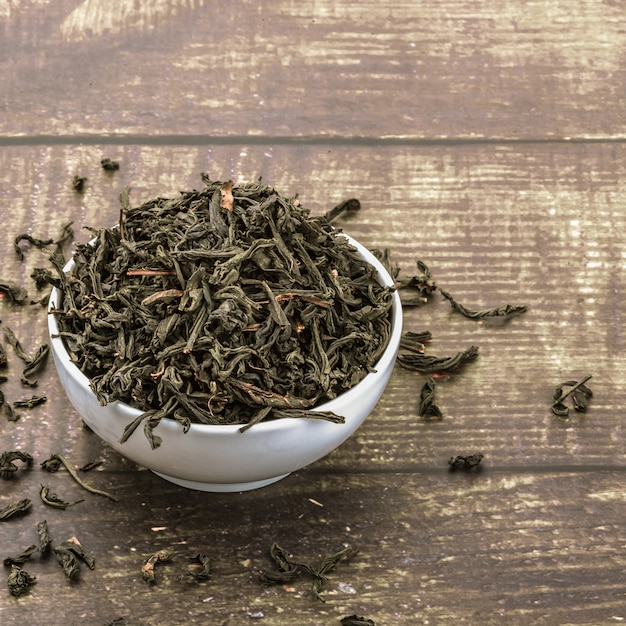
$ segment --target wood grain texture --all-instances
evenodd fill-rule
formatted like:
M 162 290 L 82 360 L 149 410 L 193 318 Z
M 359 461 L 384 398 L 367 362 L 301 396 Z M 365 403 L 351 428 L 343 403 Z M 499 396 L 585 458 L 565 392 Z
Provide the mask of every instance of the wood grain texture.
M 397 367 L 382 399 L 360 430 L 329 456 L 268 488 L 240 494 L 209 494 L 177 488 L 121 457 L 84 427 L 62 391 L 51 362 L 40 374 L 36 390 L 20 386 L 21 364 L 4 339 L 3 328 L 13 329 L 29 353 L 46 341 L 45 310 L 37 305 L 14 306 L 0 297 L 0 341 L 9 353 L 9 380 L 0 387 L 9 403 L 39 393 L 48 400 L 11 423 L 0 412 L 0 450 L 20 449 L 34 454 L 35 465 L 0 483 L 0 507 L 26 496 L 34 501 L 30 513 L 0 524 L 1 559 L 36 542 L 36 523 L 45 517 L 57 543 L 75 534 L 96 556 L 96 570 L 84 568 L 77 584 L 68 584 L 54 559 L 32 558 L 26 568 L 39 582 L 20 599 L 0 587 L 0 624 L 106 624 L 121 616 L 134 626 L 206 624 L 330 625 L 355 612 L 383 624 L 589 625 L 620 623 L 626 619 L 624 394 L 624 235 L 626 231 L 625 18 L 623 1 L 452 2 L 238 1 L 174 0 L 97 2 L 93 0 L 0 0 L 0 278 L 27 285 L 33 300 L 41 297 L 29 278 L 33 268 L 47 265 L 47 254 L 25 246 L 25 261 L 19 263 L 12 246 L 17 233 L 53 238 L 70 221 L 78 243 L 91 238 L 86 226 L 110 226 L 118 220 L 120 191 L 130 184 L 132 204 L 201 186 L 200 173 L 241 182 L 259 178 L 320 214 L 350 196 L 361 199 L 362 211 L 335 224 L 370 248 L 390 248 L 405 277 L 414 274 L 418 258 L 428 264 L 437 283 L 470 308 L 525 303 L 529 311 L 507 322 L 465 320 L 436 292 L 428 305 L 404 311 L 405 329 L 434 333 L 427 352 L 444 356 L 477 344 L 480 358 L 455 374 L 437 379 L 436 401 L 445 415 L 440 422 L 424 422 L 416 413 L 423 377 Z M 316 563 L 327 553 L 358 544 L 359 555 L 330 574 L 323 604 L 311 598 L 309 580 L 269 589 L 258 584 L 258 572 L 271 566 L 268 550 L 274 540 L 303 560 Z M 594 394 L 589 411 L 561 421 L 549 412 L 555 385 L 588 374 Z M 118 503 L 85 492 L 64 472 L 45 474 L 38 465 L 53 452 L 63 452 L 76 464 L 103 461 L 85 480 L 118 496 Z M 207 551 L 214 570 L 209 581 L 193 586 L 180 581 L 191 555 Z M 149 554 L 160 548 L 173 549 L 173 561 L 158 568 L 156 586 L 141 581 L 140 567 Z M 66 512 L 46 507 L 37 495 L 43 482 L 67 500 L 87 499 Z M 483 452 L 480 472 L 449 472 L 448 457 Z M 120 161 L 120 171 L 106 174 L 99 165 L 104 156 Z M 70 187 L 76 174 L 88 177 L 82 195 Z
M 417 396 L 424 378 L 397 367 L 385 394 L 362 428 L 330 456 L 268 489 L 228 496 L 190 492 L 168 484 L 120 457 L 85 429 L 63 394 L 50 363 L 37 390 L 48 395 L 47 403 L 0 427 L 5 447 L 30 451 L 38 463 L 12 483 L 4 482 L 0 504 L 20 496 L 36 501 L 32 514 L 0 526 L 2 544 L 21 549 L 33 541 L 36 521 L 46 516 L 57 539 L 74 533 L 98 554 L 97 570 L 85 571 L 77 588 L 66 584 L 54 561 L 32 564 L 39 581 L 26 598 L 0 600 L 0 618 L 29 619 L 50 612 L 50 593 L 68 604 L 64 611 L 77 623 L 84 619 L 104 621 L 122 615 L 135 624 L 212 622 L 233 625 L 257 618 L 266 624 L 337 623 L 343 614 L 368 614 L 379 623 L 481 623 L 598 624 L 623 615 L 623 570 L 621 518 L 624 514 L 623 335 L 619 316 L 623 308 L 624 154 L 623 146 L 541 144 L 516 146 L 433 146 L 416 151 L 408 147 L 368 148 L 266 145 L 202 147 L 95 146 L 5 147 L 0 154 L 0 184 L 9 207 L 1 243 L 4 278 L 30 285 L 31 268 L 47 263 L 44 253 L 27 248 L 24 264 L 12 255 L 12 239 L 18 231 L 53 237 L 67 221 L 74 221 L 79 242 L 91 236 L 80 227 L 115 223 L 119 210 L 118 193 L 130 183 L 134 202 L 198 186 L 200 170 L 219 178 L 262 179 L 287 195 L 300 194 L 301 201 L 318 215 L 349 195 L 362 199 L 362 212 L 336 224 L 370 247 L 389 247 L 407 276 L 418 258 L 428 263 L 435 279 L 461 301 L 478 309 L 510 302 L 528 304 L 529 312 L 504 324 L 470 321 L 451 311 L 448 303 L 437 295 L 428 306 L 404 312 L 407 330 L 430 329 L 434 336 L 428 351 L 446 355 L 476 343 L 481 351 L 479 359 L 455 375 L 437 381 L 436 398 L 445 415 L 441 422 L 428 423 L 417 418 Z M 305 581 L 288 588 L 265 589 L 257 583 L 258 570 L 271 566 L 267 553 L 273 540 L 312 560 L 352 542 L 360 546 L 359 558 L 340 567 L 329 582 L 326 605 L 312 601 Z M 62 451 L 79 465 L 100 458 L 103 468 L 85 478 L 120 497 L 118 504 L 88 494 L 88 502 L 62 512 L 51 511 L 36 500 L 43 475 L 37 464 L 54 451 Z M 590 371 L 595 395 L 588 413 L 563 422 L 548 411 L 555 384 Z M 2 325 L 12 327 L 30 351 L 45 340 L 45 312 L 38 307 L 16 307 L 0 303 Z M 177 581 L 192 551 L 208 550 L 216 568 L 210 582 L 190 588 Z M 173 547 L 176 559 L 159 570 L 159 584 L 149 589 L 140 579 L 141 558 L 161 547 Z M 479 451 L 485 454 L 481 473 L 448 473 L 449 456 Z M 85 495 L 65 474 L 43 476 L 67 500 Z M 13 374 L 2 389 L 10 401 L 27 394 Z M 111 177 L 99 169 L 102 155 L 119 160 L 122 168 Z M 69 184 L 75 172 L 88 176 L 86 191 L 78 196 Z M 9 349 L 11 373 L 20 369 Z
M 0 15 L 1 135 L 43 135 L 108 134 L 296 137 L 309 135 L 423 138 L 549 138 L 626 136 L 624 54 L 626 18 L 621 2 L 542 0 L 538 2 L 439 2 L 351 3 L 344 0 L 239 2 L 187 0 L 160 0 L 144 4 L 123 0 L 105 4 L 94 0 L 51 2 L 4 2 Z

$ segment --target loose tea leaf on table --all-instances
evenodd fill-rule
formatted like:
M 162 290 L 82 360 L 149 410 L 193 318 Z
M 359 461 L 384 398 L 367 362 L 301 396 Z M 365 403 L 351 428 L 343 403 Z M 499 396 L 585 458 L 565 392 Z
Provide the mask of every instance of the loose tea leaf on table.
M 58 508 L 64 510 L 69 507 L 73 506 L 79 503 L 84 502 L 84 499 L 72 502 L 68 502 L 63 500 L 59 498 L 57 494 L 51 491 L 49 485 L 42 485 L 40 489 L 40 497 L 43 503 L 54 508 Z
M 398 364 L 407 369 L 424 373 L 431 373 L 455 370 L 463 365 L 476 359 L 478 355 L 478 347 L 472 346 L 468 349 L 458 353 L 450 357 L 439 357 L 422 354 L 399 354 L 397 358 Z
M 0 510 L 0 521 L 5 521 L 11 518 L 16 515 L 25 513 L 29 511 L 32 506 L 32 501 L 27 498 L 9 504 Z
M 340 620 L 341 626 L 376 626 L 373 620 L 354 614 L 356 615 L 346 616 Z
M 421 260 L 417 260 L 416 264 L 418 272 L 416 275 L 403 279 L 398 282 L 398 290 L 411 290 L 416 293 L 410 298 L 402 297 L 402 306 L 421 306 L 427 303 L 430 296 L 437 288 L 436 282 L 432 280 L 430 270 L 426 264 Z
M 429 376 L 426 382 L 422 387 L 420 394 L 419 416 L 430 419 L 441 419 L 443 415 L 439 407 L 434 402 L 434 398 L 435 382 L 433 377 Z
M 188 582 L 198 582 L 206 580 L 210 577 L 210 560 L 208 555 L 204 553 L 199 553 L 190 558 L 192 563 L 187 572 L 181 576 L 181 580 Z
M 166 562 L 170 560 L 172 556 L 172 552 L 168 550 L 160 550 L 151 555 L 144 564 L 141 569 L 142 576 L 145 581 L 151 583 L 156 583 L 155 570 L 156 564 Z
M 267 570 L 260 573 L 259 578 L 260 582 L 267 585 L 282 584 L 294 581 L 303 571 L 314 577 L 312 592 L 316 599 L 325 602 L 324 598 L 319 594 L 327 579 L 327 574 L 336 568 L 340 561 L 350 559 L 358 553 L 358 548 L 349 546 L 336 553 L 325 556 L 318 569 L 304 562 L 297 561 L 282 548 L 275 543 L 271 546 L 270 554 L 276 565 L 278 570 Z
M 14 596 L 19 596 L 27 590 L 32 585 L 36 583 L 36 576 L 31 575 L 27 572 L 16 565 L 11 565 L 11 573 L 9 574 L 7 582 L 10 593 Z
M 462 455 L 458 455 L 450 458 L 448 462 L 450 466 L 450 469 L 464 468 L 468 469 L 477 466 L 481 462 L 484 457 L 482 453 L 475 454 L 466 456 Z
M 25 288 L 18 284 L 12 282 L 6 281 L 2 281 L 0 284 L 0 292 L 3 292 L 7 294 L 12 303 L 17 304 L 22 304 L 26 301 L 28 297 L 28 293 Z
M 497 308 L 479 311 L 467 308 L 459 303 L 446 291 L 440 288 L 439 291 L 450 303 L 453 309 L 459 312 L 468 318 L 475 319 L 480 319 L 488 317 L 509 317 L 526 312 L 527 308 L 525 305 L 511 305 L 507 304 Z
M 49 533 L 49 529 L 48 525 L 47 520 L 43 520 L 37 524 L 37 531 L 39 538 L 39 550 L 41 555 L 44 556 L 48 554 L 52 540 Z
M 553 403 L 551 409 L 554 414 L 560 417 L 567 417 L 569 414 L 569 409 L 563 402 L 567 397 L 571 396 L 574 408 L 577 412 L 585 412 L 588 406 L 588 401 L 593 395 L 592 391 L 584 384 L 593 376 L 587 375 L 580 381 L 570 380 L 558 385 L 553 395 Z M 567 387 L 571 387 L 567 392 L 562 391 Z
M 16 335 L 10 328 L 5 326 L 5 336 L 7 340 L 12 346 L 18 357 L 26 364 L 22 372 L 21 379 L 22 384 L 29 387 L 33 387 L 37 386 L 37 382 L 28 378 L 46 362 L 49 352 L 49 344 L 44 344 L 38 348 L 34 355 L 30 355 L 26 353 Z
M 19 566 L 26 562 L 34 552 L 38 550 L 37 546 L 33 544 L 24 550 L 20 553 L 12 556 L 7 557 L 2 561 L 5 566 L 17 565 Z
M 77 538 L 73 536 L 58 546 L 52 549 L 62 567 L 67 579 L 74 580 L 79 576 L 80 569 L 79 558 L 89 567 L 92 571 L 95 567 L 95 557 L 85 549 Z
M 44 460 L 41 464 L 42 469 L 51 473 L 57 472 L 61 466 L 64 466 L 73 479 L 82 487 L 91 493 L 103 496 L 117 502 L 117 498 L 107 492 L 93 487 L 82 480 L 73 464 L 63 455 L 58 453 L 53 453 L 50 458 Z
M 0 478 L 9 479 L 13 477 L 18 468 L 19 467 L 13 462 L 17 460 L 24 462 L 27 467 L 31 467 L 33 463 L 33 457 L 28 453 L 17 450 L 15 451 L 5 451 L 0 454 Z
M 153 448 L 162 442 L 154 430 L 164 416 L 176 420 L 187 431 L 191 423 L 240 424 L 289 416 L 292 411 L 318 418 L 339 421 L 333 414 L 300 412 L 332 399 L 356 384 L 373 369 L 390 339 L 393 288 L 380 286 L 377 272 L 326 219 L 312 217 L 299 201 L 289 200 L 261 182 L 238 185 L 213 181 L 204 175 L 205 189 L 184 192 L 174 199 L 158 198 L 132 208 L 127 192 L 122 194 L 119 228 L 94 230 L 94 242 L 76 247 L 74 274 L 67 278 L 57 264 L 63 299 L 51 313 L 57 317 L 60 333 L 74 362 L 90 380 L 92 388 L 102 405 L 117 399 L 145 412 L 127 427 L 121 441 L 125 441 L 141 424 Z
M 48 397 L 44 396 L 37 396 L 33 395 L 32 398 L 15 401 L 13 403 L 13 408 L 26 408 L 30 409 L 46 402 Z
M 53 239 L 47 239 L 45 240 L 36 238 L 28 234 L 24 233 L 15 237 L 14 242 L 14 249 L 19 260 L 22 261 L 24 260 L 24 253 L 22 249 L 19 244 L 23 241 L 26 241 L 35 247 L 41 249 L 46 247 L 55 242 Z

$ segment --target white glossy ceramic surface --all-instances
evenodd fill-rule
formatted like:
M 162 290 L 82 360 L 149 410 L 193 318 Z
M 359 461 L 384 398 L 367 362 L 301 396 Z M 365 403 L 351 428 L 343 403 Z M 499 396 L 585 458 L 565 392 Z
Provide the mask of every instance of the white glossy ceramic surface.
M 376 366 L 376 371 L 368 374 L 359 384 L 332 400 L 311 410 L 331 411 L 346 418 L 343 425 L 322 420 L 302 418 L 288 418 L 258 423 L 242 434 L 237 425 L 212 425 L 192 424 L 187 434 L 174 420 L 163 419 L 154 431 L 163 439 L 162 445 L 153 451 L 140 426 L 123 445 L 119 440 L 126 425 L 140 415 L 140 411 L 117 401 L 102 407 L 90 388 L 88 379 L 71 360 L 61 338 L 57 337 L 58 327 L 54 314 L 47 315 L 53 357 L 62 384 L 71 402 L 86 424 L 98 435 L 122 455 L 151 470 L 164 479 L 188 488 L 217 492 L 243 491 L 268 485 L 325 456 L 351 436 L 371 412 L 386 387 L 395 363 L 402 331 L 402 313 L 399 295 L 394 291 L 392 313 L 392 332 L 389 344 Z M 347 237 L 363 257 L 377 269 L 382 285 L 392 285 L 393 281 L 383 266 L 367 249 L 351 238 Z M 50 297 L 50 308 L 54 309 L 61 293 L 55 288 Z M 69 273 L 74 265 L 71 260 L 64 269 Z

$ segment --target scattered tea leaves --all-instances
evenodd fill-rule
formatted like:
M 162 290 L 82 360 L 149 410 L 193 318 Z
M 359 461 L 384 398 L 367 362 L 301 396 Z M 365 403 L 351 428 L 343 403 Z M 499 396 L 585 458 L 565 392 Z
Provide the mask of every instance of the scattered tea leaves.
M 328 555 L 324 558 L 318 570 L 314 573 L 313 594 L 315 598 L 325 603 L 325 599 L 319 594 L 327 578 L 326 574 L 334 570 L 339 563 L 344 560 L 349 560 L 355 556 L 358 552 L 358 548 L 349 546 L 344 549 L 336 553 Z
M 74 175 L 72 182 L 72 188 L 77 192 L 83 192 L 87 181 L 87 177 L 78 175 Z
M 327 578 L 327 574 L 335 569 L 340 561 L 352 559 L 358 552 L 358 548 L 350 546 L 336 553 L 325 556 L 318 569 L 305 563 L 297 561 L 276 543 L 271 546 L 270 555 L 276 564 L 277 570 L 267 570 L 260 573 L 259 578 L 260 582 L 267 585 L 280 584 L 292 582 L 299 576 L 301 572 L 305 572 L 314 578 L 312 589 L 312 593 L 315 598 L 323 602 L 326 600 L 319 594 Z
M 88 567 L 93 570 L 95 567 L 95 558 L 91 553 L 87 552 L 77 538 L 73 536 L 58 546 L 52 549 L 62 567 L 67 579 L 74 580 L 78 578 L 80 571 L 80 566 L 79 559 L 85 562 Z
M 37 381 L 30 380 L 29 376 L 36 371 L 46 362 L 49 352 L 49 344 L 44 344 L 37 349 L 36 353 L 32 356 L 26 353 L 16 335 L 10 328 L 5 326 L 5 336 L 7 340 L 12 346 L 17 355 L 26 365 L 22 372 L 21 379 L 22 384 L 29 387 L 33 387 L 37 386 Z
M 417 270 L 417 274 L 408 278 L 400 280 L 397 284 L 399 290 L 410 290 L 415 293 L 411 298 L 402 297 L 402 306 L 421 306 L 427 303 L 430 296 L 437 288 L 436 282 L 432 280 L 430 270 L 426 264 L 420 260 L 416 260 Z
M 432 335 L 430 331 L 427 330 L 419 332 L 408 331 L 402 334 L 400 342 L 400 348 L 406 350 L 420 354 L 424 353 L 425 349 L 425 344 L 432 339 Z
M 270 549 L 270 555 L 276 565 L 277 570 L 267 570 L 260 573 L 259 578 L 260 582 L 267 585 L 281 584 L 294 581 L 299 576 L 299 568 L 298 564 L 292 561 L 290 555 L 276 543 L 273 543 Z

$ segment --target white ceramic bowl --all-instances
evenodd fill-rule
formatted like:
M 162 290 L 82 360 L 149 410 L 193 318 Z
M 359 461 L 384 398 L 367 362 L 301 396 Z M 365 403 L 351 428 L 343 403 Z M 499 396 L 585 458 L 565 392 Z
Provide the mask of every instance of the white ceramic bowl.
M 58 337 L 57 321 L 53 313 L 47 316 L 53 358 L 63 387 L 74 407 L 88 426 L 119 453 L 169 481 L 188 488 L 216 492 L 244 491 L 268 485 L 325 456 L 351 436 L 370 413 L 383 393 L 394 367 L 402 331 L 402 313 L 399 295 L 393 292 L 392 326 L 389 344 L 372 372 L 354 387 L 311 411 L 331 411 L 345 418 L 345 423 L 338 424 L 319 419 L 285 418 L 258 423 L 243 433 L 239 431 L 240 425 L 215 425 L 193 424 L 186 434 L 175 420 L 162 419 L 154 431 L 164 440 L 160 448 L 152 449 L 141 427 L 123 444 L 118 443 L 125 427 L 143 412 L 117 400 L 102 407 L 90 388 L 88 379 L 71 360 L 62 339 Z M 376 268 L 381 284 L 390 286 L 394 282 L 381 263 L 363 246 L 347 236 L 363 258 Z M 60 303 L 61 292 L 54 288 L 50 298 L 50 310 Z M 64 269 L 71 273 L 74 264 L 71 260 Z

